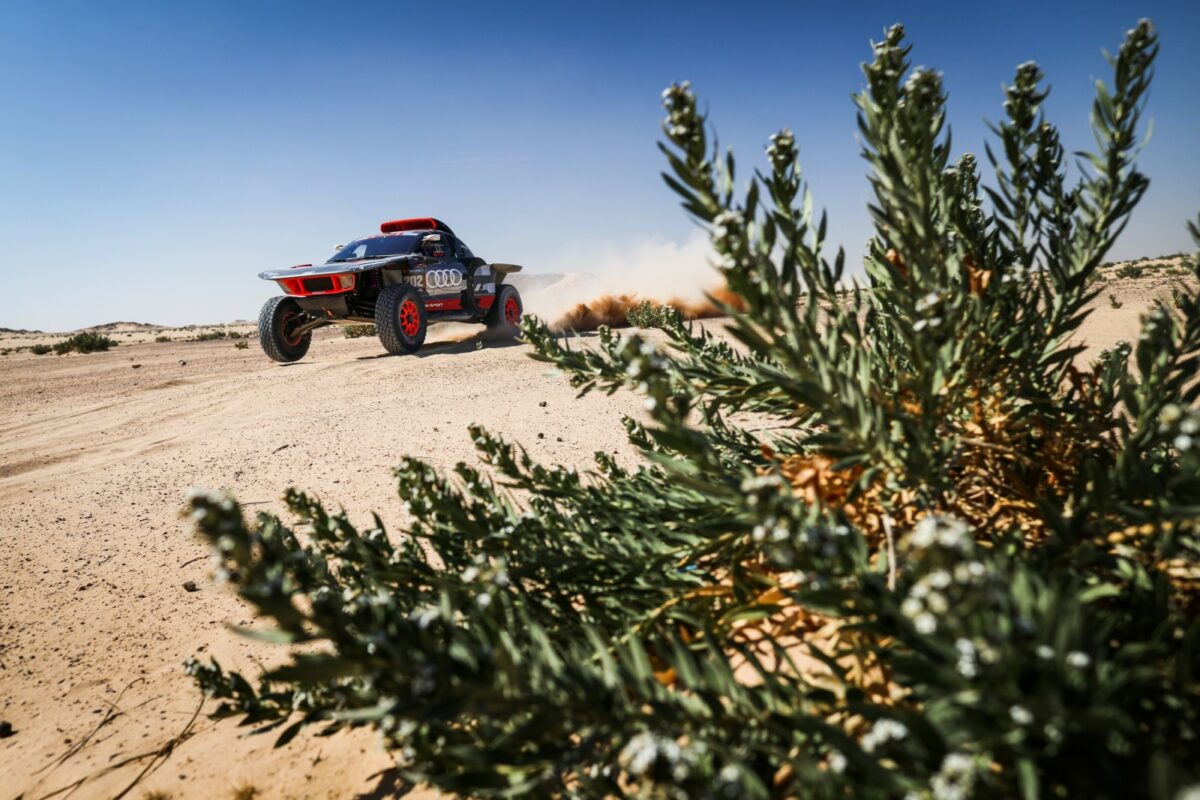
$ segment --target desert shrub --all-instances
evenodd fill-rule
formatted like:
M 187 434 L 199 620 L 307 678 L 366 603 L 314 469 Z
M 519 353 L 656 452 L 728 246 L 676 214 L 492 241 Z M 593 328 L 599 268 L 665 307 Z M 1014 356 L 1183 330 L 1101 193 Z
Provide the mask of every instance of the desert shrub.
M 679 317 L 678 311 L 669 305 L 660 305 L 648 300 L 644 300 L 629 308 L 626 312 L 626 319 L 629 325 L 645 328 L 660 327 L 674 323 Z
M 245 341 L 237 341 L 234 343 L 235 349 L 244 350 L 249 348 L 249 344 Z
M 1198 779 L 1198 748 L 1200 414 L 1193 368 L 1200 349 L 1200 299 L 1190 290 L 1177 310 L 1159 306 L 1146 316 L 1139 340 L 1082 365 L 1078 328 L 1097 292 L 1086 285 L 1148 185 L 1133 160 L 1157 37 L 1146 22 L 1130 32 L 1114 58 L 1115 82 L 1097 94 L 1092 121 L 1100 151 L 1083 159 L 1084 175 L 1070 187 L 1057 130 L 1042 118 L 1043 73 L 1025 63 L 1005 91 L 1006 119 L 996 125 L 995 190 L 983 190 L 973 157 L 950 160 L 942 81 L 937 72 L 911 69 L 899 26 L 876 45 L 857 104 L 875 223 L 864 286 L 837 302 L 845 255 L 826 251 L 824 216 L 814 216 L 790 131 L 771 137 L 767 168 L 737 195 L 733 154 L 710 151 L 707 126 L 686 83 L 665 92 L 668 182 L 709 235 L 729 289 L 746 303 L 727 331 L 741 346 L 667 316 L 655 338 L 601 329 L 592 346 L 579 349 L 530 318 L 523 335 L 580 390 L 640 392 L 651 422 L 624 422 L 647 461 L 630 467 L 601 451 L 591 474 L 538 464 L 522 449 L 476 426 L 470 431 L 488 472 L 463 463 L 446 476 L 418 458 L 404 458 L 394 471 L 411 526 L 390 539 L 378 518 L 363 530 L 296 489 L 285 494 L 295 527 L 265 513 L 249 523 L 232 497 L 195 493 L 189 511 L 228 580 L 270 625 L 248 634 L 292 646 L 289 660 L 251 682 L 213 662 L 188 664 L 219 710 L 290 740 L 305 726 L 376 726 L 404 776 L 464 795 L 598 797 L 1171 797 Z
M 1114 270 L 1116 277 L 1124 279 L 1135 279 L 1140 278 L 1144 275 L 1145 267 L 1132 264 L 1128 264 Z
M 108 350 L 112 347 L 118 346 L 118 342 L 102 334 L 91 332 L 81 332 L 74 335 L 53 345 L 53 350 L 59 355 L 65 354 L 69 352 L 78 352 L 83 354 Z
M 224 330 L 212 330 L 214 331 L 203 332 L 196 335 L 192 340 L 198 342 L 224 339 L 228 337 L 228 333 Z
M 168 335 L 159 335 L 155 337 L 155 343 L 167 343 L 172 341 L 172 337 Z
M 30 352 L 36 355 L 43 355 L 54 351 L 56 349 L 50 345 L 42 344 L 34 344 L 29 347 Z
M 1123 302 L 1118 299 L 1115 293 L 1109 293 L 1108 297 L 1108 301 L 1111 308 L 1115 309 L 1119 309 L 1123 306 Z
M 377 335 L 376 326 L 369 324 L 363 324 L 359 325 L 345 325 L 341 328 L 343 336 L 350 339 L 365 337 L 373 337 Z

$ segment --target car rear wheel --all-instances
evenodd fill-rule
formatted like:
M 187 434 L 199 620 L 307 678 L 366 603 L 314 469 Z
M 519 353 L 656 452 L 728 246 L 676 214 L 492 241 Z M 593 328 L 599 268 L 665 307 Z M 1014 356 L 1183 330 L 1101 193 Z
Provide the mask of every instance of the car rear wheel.
M 261 347 L 268 357 L 277 362 L 288 363 L 302 359 L 310 347 L 312 336 L 311 331 L 296 333 L 295 329 L 306 321 L 305 315 L 297 302 L 290 297 L 279 296 L 269 299 L 264 305 L 258 318 L 258 330 Z
M 516 288 L 510 285 L 502 285 L 496 297 L 485 318 L 485 322 L 490 330 L 503 329 L 515 330 L 519 325 L 523 312 L 523 305 L 519 293 Z
M 425 340 L 427 329 L 427 317 L 423 299 L 415 288 L 407 284 L 396 284 L 385 288 L 380 292 L 376 305 L 376 327 L 380 341 L 388 352 L 395 355 L 411 353 L 419 349 Z

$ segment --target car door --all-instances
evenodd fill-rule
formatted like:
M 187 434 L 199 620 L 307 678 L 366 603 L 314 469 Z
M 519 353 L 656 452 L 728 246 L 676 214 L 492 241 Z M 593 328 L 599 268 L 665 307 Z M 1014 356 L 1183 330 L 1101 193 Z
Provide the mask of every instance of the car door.
M 465 267 L 457 257 L 454 237 L 445 232 L 426 235 L 422 245 L 422 251 L 425 258 L 425 283 L 427 294 L 434 295 L 458 294 L 465 286 Z

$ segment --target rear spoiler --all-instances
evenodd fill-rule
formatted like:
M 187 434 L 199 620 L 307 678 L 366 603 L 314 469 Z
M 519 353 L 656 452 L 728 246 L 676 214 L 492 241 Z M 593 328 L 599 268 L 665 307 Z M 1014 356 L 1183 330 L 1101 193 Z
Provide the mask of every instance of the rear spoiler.
M 488 265 L 493 271 L 501 275 L 519 272 L 524 268 L 519 265 L 500 263 L 493 263 Z

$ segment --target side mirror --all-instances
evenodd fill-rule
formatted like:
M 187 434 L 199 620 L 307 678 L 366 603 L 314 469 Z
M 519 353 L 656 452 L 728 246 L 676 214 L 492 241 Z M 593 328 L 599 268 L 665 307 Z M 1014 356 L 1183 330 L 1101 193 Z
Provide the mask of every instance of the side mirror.
M 339 244 L 334 246 L 334 251 L 336 252 L 340 250 L 344 247 L 344 244 Z

